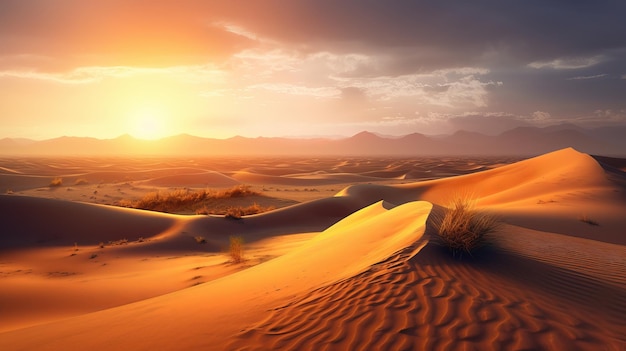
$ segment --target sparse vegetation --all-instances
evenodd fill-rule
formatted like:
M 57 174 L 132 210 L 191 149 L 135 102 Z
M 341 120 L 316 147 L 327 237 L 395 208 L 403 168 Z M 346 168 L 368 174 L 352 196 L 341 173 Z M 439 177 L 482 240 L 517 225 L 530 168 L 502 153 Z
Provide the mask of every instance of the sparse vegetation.
M 596 221 L 590 218 L 585 214 L 586 215 L 583 215 L 579 216 L 579 220 L 582 222 L 586 223 L 593 226 L 599 226 L 599 223 Z
M 125 238 L 123 239 L 122 239 L 114 241 L 110 241 L 107 243 L 111 246 L 121 245 L 125 245 L 128 244 L 128 240 Z
M 56 177 L 50 182 L 49 187 L 60 187 L 63 183 L 63 182 L 62 178 L 58 177 Z
M 454 257 L 461 257 L 466 254 L 471 255 L 478 249 L 484 246 L 487 242 L 487 236 L 497 230 L 499 223 L 497 218 L 493 215 L 476 209 L 476 201 L 471 195 L 459 195 L 454 198 L 447 207 L 443 209 L 443 214 L 434 216 L 434 221 L 437 237 L 437 242 L 445 247 L 451 252 Z
M 215 200 L 235 198 L 250 196 L 260 196 L 262 193 L 252 190 L 248 185 L 238 185 L 227 189 L 219 190 L 204 189 L 195 191 L 188 189 L 180 189 L 169 191 L 150 192 L 140 199 L 136 201 L 122 200 L 118 202 L 119 206 L 165 212 L 172 212 L 197 208 L 201 205 L 210 200 Z
M 207 243 L 206 239 L 202 236 L 195 236 L 194 238 L 197 243 L 200 244 L 205 244 Z
M 229 239 L 229 254 L 234 264 L 235 263 L 241 263 L 243 260 L 243 246 L 244 242 L 242 237 L 237 236 L 231 236 Z
M 254 202 L 252 205 L 244 207 L 239 206 L 237 207 L 229 207 L 225 210 L 215 209 L 209 209 L 206 205 L 196 211 L 196 214 L 201 214 L 206 215 L 210 214 L 223 215 L 227 218 L 234 219 L 239 219 L 243 216 L 248 215 L 257 214 L 273 210 L 276 207 L 270 206 L 262 206 Z

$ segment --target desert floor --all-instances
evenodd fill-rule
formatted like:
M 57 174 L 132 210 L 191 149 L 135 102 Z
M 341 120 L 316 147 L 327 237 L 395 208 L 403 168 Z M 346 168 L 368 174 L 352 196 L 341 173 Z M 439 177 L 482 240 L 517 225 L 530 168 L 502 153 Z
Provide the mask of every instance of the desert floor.
M 618 159 L 592 157 L 569 148 L 529 159 L 461 157 L 408 159 L 382 158 L 236 158 L 232 159 L 62 158 L 0 158 L 0 350 L 58 350 L 67 349 L 110 350 L 492 350 L 626 350 L 626 161 Z M 456 194 L 471 193 L 481 208 L 497 215 L 502 224 L 489 238 L 489 246 L 473 257 L 455 258 L 436 243 L 432 220 Z M 147 194 L 178 190 L 227 189 L 244 183 L 258 194 L 217 199 L 204 205 L 217 209 L 255 205 L 274 210 L 237 219 L 216 215 L 197 215 L 192 205 L 166 213 L 114 206 L 139 200 Z M 244 239 L 244 262 L 233 263 L 227 249 L 231 235 Z

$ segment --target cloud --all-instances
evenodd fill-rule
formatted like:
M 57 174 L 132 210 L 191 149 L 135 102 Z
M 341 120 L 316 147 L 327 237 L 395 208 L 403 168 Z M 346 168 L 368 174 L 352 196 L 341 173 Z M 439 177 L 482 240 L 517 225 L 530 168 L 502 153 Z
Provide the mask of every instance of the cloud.
M 593 119 L 596 123 L 598 120 L 605 122 L 622 122 L 626 121 L 626 109 L 621 109 L 623 110 L 616 111 L 609 109 L 600 109 L 593 112 L 592 116 L 587 118 Z
M 543 122 L 551 119 L 552 117 L 550 113 L 542 111 L 536 111 L 532 113 L 532 121 L 539 122 Z
M 567 79 L 569 80 L 584 80 L 601 78 L 607 76 L 607 74 L 595 74 L 597 75 L 583 76 L 578 76 L 570 78 Z
M 231 23 L 217 22 L 213 24 L 213 25 L 219 28 L 223 28 L 226 31 L 234 34 L 251 40 L 256 41 L 260 40 L 258 35 L 242 27 Z
M 458 107 L 462 105 L 470 105 L 476 107 L 483 107 L 487 105 L 488 86 L 501 86 L 503 82 L 484 81 L 472 74 L 464 76 L 459 76 L 460 73 L 468 73 L 472 72 L 486 74 L 488 70 L 477 68 L 464 68 L 436 71 L 426 74 L 417 74 L 392 77 L 387 76 L 368 78 L 353 78 L 333 77 L 338 86 L 349 87 L 355 87 L 363 90 L 367 95 L 382 101 L 386 101 L 401 98 L 413 98 L 416 103 L 449 107 Z
M 342 91 L 334 87 L 309 87 L 290 84 L 268 83 L 258 84 L 249 87 L 249 89 L 258 89 L 270 91 L 283 94 L 302 96 L 308 96 L 316 98 L 334 98 L 340 96 Z
M 312 125 L 322 120 L 376 123 L 381 128 L 394 128 L 398 131 L 436 125 L 449 128 L 467 127 L 471 124 L 505 126 L 581 118 L 610 119 L 593 114 L 595 110 L 610 111 L 616 117 L 625 109 L 623 94 L 626 60 L 626 23 L 622 17 L 626 10 L 626 2 L 610 0 L 580 2 L 528 0 L 524 1 L 482 0 L 475 2 L 456 0 L 446 2 L 337 0 L 187 1 L 184 6 L 172 1 L 144 1 L 0 0 L 0 88 L 16 97 L 18 90 L 27 91 L 51 89 L 42 82 L 90 87 L 106 80 L 107 86 L 128 87 L 128 78 L 168 77 L 158 82 L 176 82 L 170 88 L 201 101 L 198 109 L 215 106 L 210 114 L 237 116 L 262 115 L 266 128 L 282 114 L 289 114 L 295 125 Z M 25 115 L 26 107 L 10 118 Z M 60 98 L 64 89 L 55 90 Z M 1 106 L 12 102 L 0 101 Z
M 599 55 L 597 56 L 589 57 L 567 58 L 561 58 L 549 61 L 539 62 L 533 62 L 528 65 L 529 67 L 539 69 L 544 68 L 548 68 L 560 70 L 564 69 L 566 70 L 587 68 L 596 65 L 606 59 L 603 56 Z
M 101 67 L 97 66 L 87 67 L 80 67 L 67 72 L 51 73 L 23 70 L 25 71 L 13 70 L 0 71 L 0 79 L 5 77 L 46 81 L 63 84 L 86 84 L 95 83 L 107 78 L 123 78 L 141 75 L 166 75 L 190 81 L 201 81 L 210 80 L 214 82 L 223 78 L 224 72 L 210 65 L 203 65 L 201 66 L 177 66 L 161 68 L 151 68 L 137 67 L 117 66 Z

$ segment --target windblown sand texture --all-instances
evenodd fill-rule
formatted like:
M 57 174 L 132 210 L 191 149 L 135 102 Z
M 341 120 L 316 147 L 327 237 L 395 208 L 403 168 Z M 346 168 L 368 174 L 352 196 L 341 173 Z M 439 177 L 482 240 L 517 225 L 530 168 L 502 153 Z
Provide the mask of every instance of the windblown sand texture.
M 218 162 L 211 166 L 173 164 L 151 169 L 142 161 L 111 160 L 110 167 L 100 159 L 88 168 L 83 160 L 60 160 L 41 173 L 41 161 L 1 160 L 0 190 L 14 193 L 0 196 L 0 350 L 200 350 L 626 350 L 626 177 L 618 159 L 596 159 L 569 148 L 517 162 L 510 161 L 462 163 L 457 159 L 439 159 L 421 168 L 406 160 L 322 160 L 318 162 L 272 159 L 254 165 L 249 159 L 228 167 Z M 225 187 L 245 183 L 262 190 L 267 201 L 280 209 L 234 221 L 218 216 L 175 215 L 107 206 L 118 200 L 153 189 L 173 187 Z M 432 212 L 440 211 L 454 193 L 472 192 L 481 207 L 498 215 L 504 224 L 491 238 L 491 246 L 475 259 L 456 260 L 433 242 Z M 239 235 L 245 240 L 244 264 L 230 264 L 226 249 L 230 235 Z M 54 176 L 62 176 L 64 185 L 53 189 L 47 186 Z

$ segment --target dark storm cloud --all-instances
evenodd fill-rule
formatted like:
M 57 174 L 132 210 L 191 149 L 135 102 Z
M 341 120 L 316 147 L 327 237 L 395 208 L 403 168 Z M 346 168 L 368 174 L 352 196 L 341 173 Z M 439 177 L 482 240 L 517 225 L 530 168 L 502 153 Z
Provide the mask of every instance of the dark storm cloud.
M 626 3 L 622 1 L 461 1 L 322 1 L 306 1 L 272 2 L 281 6 L 272 6 L 266 1 L 246 2 L 244 6 L 254 8 L 247 12 L 243 6 L 233 15 L 233 20 L 239 19 L 250 26 L 252 31 L 288 43 L 308 45 L 311 50 L 354 51 L 385 53 L 395 56 L 394 65 L 396 70 L 434 69 L 443 67 L 486 63 L 499 64 L 521 64 L 564 57 L 590 56 L 625 46 L 626 25 L 622 15 L 626 12 Z M 275 9 L 266 16 L 254 16 L 265 9 Z

